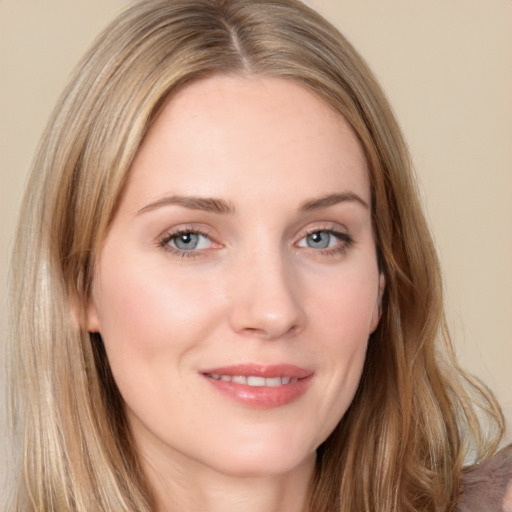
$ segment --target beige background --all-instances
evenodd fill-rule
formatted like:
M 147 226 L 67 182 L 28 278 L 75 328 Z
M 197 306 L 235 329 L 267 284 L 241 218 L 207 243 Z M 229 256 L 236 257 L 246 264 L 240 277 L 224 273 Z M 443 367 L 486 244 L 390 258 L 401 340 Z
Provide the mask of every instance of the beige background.
M 313 4 L 339 27 L 368 60 L 388 94 L 408 139 L 444 269 L 448 312 L 458 352 L 465 367 L 482 378 L 496 393 L 504 406 L 508 422 L 512 423 L 512 130 L 512 0 L 310 0 Z M 47 117 L 75 63 L 101 28 L 130 2 L 123 0 L 0 0 L 0 332 L 6 333 L 5 309 L 6 265 L 17 210 L 28 167 Z

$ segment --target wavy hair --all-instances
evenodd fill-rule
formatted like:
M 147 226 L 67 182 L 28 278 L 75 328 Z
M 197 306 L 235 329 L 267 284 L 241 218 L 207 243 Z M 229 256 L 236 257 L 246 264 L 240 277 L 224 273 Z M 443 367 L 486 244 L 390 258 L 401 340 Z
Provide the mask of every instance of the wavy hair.
M 361 57 L 338 31 L 314 11 L 295 0 L 146 0 L 134 4 L 103 32 L 81 62 L 52 115 L 37 153 L 22 207 L 12 263 L 12 327 L 9 370 L 11 419 L 19 452 L 12 511 L 95 512 L 150 512 L 154 507 L 123 412 L 122 401 L 111 374 L 101 338 L 82 329 L 84 309 L 90 294 L 96 258 L 123 190 L 134 155 L 165 102 L 188 83 L 218 73 L 281 77 L 303 85 L 347 118 L 366 155 L 371 181 L 373 225 L 381 269 L 386 277 L 382 321 L 370 340 L 362 379 L 352 404 L 331 436 L 319 447 L 316 470 L 310 491 L 310 510 L 317 512 L 389 511 L 452 511 L 457 498 L 464 461 L 470 452 L 479 460 L 494 452 L 503 430 L 503 417 L 491 393 L 457 367 L 444 319 L 440 273 L 435 250 L 420 205 L 406 145 L 384 93 Z

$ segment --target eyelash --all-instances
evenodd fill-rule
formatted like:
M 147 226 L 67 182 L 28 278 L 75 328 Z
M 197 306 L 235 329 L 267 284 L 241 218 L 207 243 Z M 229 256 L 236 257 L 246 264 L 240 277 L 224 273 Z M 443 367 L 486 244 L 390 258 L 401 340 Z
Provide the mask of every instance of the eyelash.
M 200 257 L 204 255 L 204 250 L 187 250 L 179 249 L 170 245 L 170 242 L 182 235 L 189 234 L 199 235 L 208 238 L 212 243 L 216 243 L 211 239 L 211 234 L 204 230 L 199 229 L 195 227 L 184 227 L 174 231 L 166 233 L 158 242 L 158 246 L 167 252 L 182 258 L 195 257 Z M 321 249 L 316 249 L 309 247 L 314 253 L 320 254 L 326 256 L 334 256 L 344 254 L 348 249 L 354 245 L 354 240 L 349 234 L 330 228 L 320 228 L 316 227 L 307 231 L 300 237 L 299 242 L 307 237 L 317 233 L 326 233 L 337 238 L 341 242 L 333 247 Z
M 339 244 L 329 248 L 321 249 L 316 249 L 310 248 L 314 253 L 319 253 L 323 256 L 336 256 L 345 254 L 354 244 L 354 240 L 348 233 L 339 231 L 335 229 L 326 227 L 322 228 L 315 227 L 301 236 L 300 240 L 301 240 L 316 233 L 326 233 L 337 238 L 339 240 Z
M 211 239 L 211 234 L 204 230 L 199 229 L 195 227 L 184 227 L 174 231 L 166 233 L 158 242 L 158 246 L 167 252 L 182 258 L 193 257 L 199 257 L 204 255 L 204 252 L 200 250 L 181 250 L 170 245 L 170 242 L 174 239 L 186 234 L 192 234 L 207 237 L 212 243 L 216 243 Z

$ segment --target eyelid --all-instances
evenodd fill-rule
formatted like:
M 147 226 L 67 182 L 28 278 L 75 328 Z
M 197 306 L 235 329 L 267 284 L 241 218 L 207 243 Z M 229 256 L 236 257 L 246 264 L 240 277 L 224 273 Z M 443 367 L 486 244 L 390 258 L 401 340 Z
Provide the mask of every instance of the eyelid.
M 330 222 L 324 223 L 316 223 L 312 225 L 307 226 L 299 231 L 296 237 L 299 240 L 303 238 L 308 235 L 315 233 L 324 231 L 345 236 L 350 236 L 349 231 L 345 226 L 336 223 Z
M 158 247 L 169 253 L 182 257 L 198 257 L 204 255 L 205 251 L 208 251 L 213 248 L 219 248 L 223 246 L 215 239 L 212 233 L 212 230 L 205 226 L 189 225 L 181 225 L 165 230 L 162 234 L 157 237 L 156 244 Z M 205 249 L 196 249 L 186 250 L 171 246 L 169 243 L 172 239 L 181 235 L 182 234 L 189 234 L 189 233 L 203 236 L 209 239 L 214 247 Z
M 348 229 L 337 224 L 329 223 L 319 224 L 307 227 L 299 232 L 296 238 L 295 246 L 302 250 L 308 250 L 318 255 L 332 256 L 342 254 L 348 250 L 355 242 L 353 236 L 349 233 Z M 319 248 L 315 248 L 304 245 L 298 245 L 303 239 L 312 234 L 320 232 L 327 232 L 339 239 L 339 244 L 337 244 L 333 247 Z

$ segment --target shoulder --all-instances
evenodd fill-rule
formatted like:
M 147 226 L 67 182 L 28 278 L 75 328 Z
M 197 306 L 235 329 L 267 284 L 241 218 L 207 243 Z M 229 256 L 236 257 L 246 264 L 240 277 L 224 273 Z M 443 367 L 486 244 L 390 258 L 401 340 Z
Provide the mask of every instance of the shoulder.
M 512 512 L 512 444 L 499 452 L 488 460 L 465 469 L 463 475 L 461 493 L 457 508 L 458 512 Z

